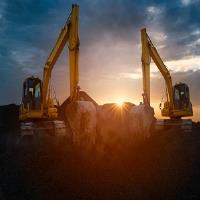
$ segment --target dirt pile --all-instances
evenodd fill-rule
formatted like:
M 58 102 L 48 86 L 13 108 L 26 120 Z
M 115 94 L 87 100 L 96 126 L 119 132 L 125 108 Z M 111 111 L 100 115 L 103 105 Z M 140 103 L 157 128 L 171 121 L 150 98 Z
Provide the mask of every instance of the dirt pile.
M 151 107 L 150 106 L 141 104 L 141 105 L 134 106 L 130 111 L 129 114 L 129 130 L 131 134 L 131 137 L 136 140 L 143 140 L 149 138 L 151 135 L 152 128 L 154 125 L 155 124 L 154 109 Z
M 89 146 L 95 144 L 96 128 L 97 119 L 96 118 L 97 113 L 95 105 L 92 102 L 88 101 L 77 101 L 66 105 L 65 110 L 65 114 L 64 121 L 69 125 L 73 135 L 73 144 L 77 145 L 82 146 L 86 149 Z
M 96 200 L 115 199 L 200 199 L 200 175 L 199 171 L 200 167 L 200 161 L 199 157 L 200 151 L 200 128 L 199 123 L 194 124 L 193 133 L 185 133 L 178 130 L 174 130 L 156 133 L 142 141 L 128 144 L 124 143 L 121 149 L 116 148 L 108 149 L 106 156 L 97 159 L 95 152 L 82 156 L 82 149 L 76 147 L 43 145 L 35 146 L 31 144 L 23 147 L 24 148 L 13 147 L 11 142 L 7 143 L 10 145 L 9 151 L 5 151 L 0 152 L 0 191 L 6 200 L 17 199 L 73 199 L 98 199 Z M 123 136 L 127 135 L 127 131 L 126 122 L 120 121 L 119 115 L 113 119 L 109 109 L 106 105 L 106 116 L 109 119 L 102 121 L 108 131 L 114 122 L 114 127 L 117 133 Z M 134 105 L 128 105 L 127 110 L 131 109 Z M 16 134 L 12 131 L 11 138 Z M 1 146 L 6 143 L 4 141 Z
M 60 107 L 59 111 L 59 115 L 60 119 L 64 120 L 67 128 L 67 131 L 72 137 L 73 144 L 80 146 L 82 146 L 85 150 L 87 149 L 91 149 L 92 147 L 95 143 L 96 132 L 97 116 L 97 110 L 98 104 L 85 92 L 80 90 L 79 95 L 79 100 L 75 102 L 71 102 L 69 97 L 66 99 Z
M 111 152 L 113 148 L 117 149 L 124 148 L 122 147 L 132 140 L 143 139 L 150 137 L 150 129 L 154 119 L 154 112 L 152 107 L 141 105 L 137 106 L 129 102 L 126 102 L 121 106 L 114 103 L 110 103 L 102 105 L 98 105 L 88 94 L 84 92 L 80 92 L 79 98 L 80 100 L 76 102 L 70 102 L 69 98 L 64 101 L 60 108 L 59 116 L 64 120 L 68 128 L 68 131 L 73 137 L 74 144 L 82 144 L 86 150 L 86 147 L 95 145 L 95 150 L 102 154 Z
M 85 199 L 105 200 L 106 199 L 199 199 L 200 175 L 199 171 L 200 165 L 200 161 L 199 157 L 200 151 L 200 138 L 199 129 L 195 129 L 197 130 L 190 134 L 175 131 L 163 132 L 153 136 L 146 140 L 133 146 L 124 147 L 124 151 L 118 152 L 118 159 L 114 161 L 108 157 L 101 160 L 96 160 L 95 156 L 81 157 L 79 149 L 68 150 L 47 148 L 35 149 L 30 146 L 26 149 L 22 149 L 1 155 L 0 160 L 0 185 L 3 195 L 7 200 L 12 199 Z
M 123 106 L 120 106 L 114 103 L 110 103 L 99 106 L 97 109 L 97 129 L 96 146 L 99 153 L 111 153 L 113 149 L 118 149 L 123 148 L 123 144 L 127 142 L 129 137 L 130 137 L 129 124 L 129 113 L 132 107 L 136 106 L 135 105 L 130 103 L 126 103 L 125 102 Z

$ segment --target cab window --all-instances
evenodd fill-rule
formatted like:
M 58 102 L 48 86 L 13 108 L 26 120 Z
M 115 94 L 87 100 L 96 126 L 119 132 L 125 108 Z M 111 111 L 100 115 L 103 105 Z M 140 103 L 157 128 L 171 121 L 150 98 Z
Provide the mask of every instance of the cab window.
M 179 90 L 177 89 L 175 89 L 175 100 L 180 100 Z
M 40 83 L 39 83 L 35 86 L 35 90 L 34 97 L 36 98 L 41 96 L 40 89 Z

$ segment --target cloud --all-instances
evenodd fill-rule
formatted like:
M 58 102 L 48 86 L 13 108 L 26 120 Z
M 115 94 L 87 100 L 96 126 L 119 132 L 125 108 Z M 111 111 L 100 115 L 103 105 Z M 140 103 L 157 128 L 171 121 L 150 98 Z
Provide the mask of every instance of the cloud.
M 133 80 L 138 80 L 142 78 L 142 74 L 140 73 L 121 73 L 121 75 L 120 73 L 121 77 L 126 78 L 135 79 Z
M 187 6 L 191 4 L 195 3 L 199 0 L 181 0 L 181 2 L 183 6 Z
M 104 97 L 101 102 L 111 99 L 112 90 L 117 96 L 117 92 L 126 96 L 131 99 L 132 94 L 136 99 L 140 99 L 142 91 L 141 70 L 141 60 L 140 29 L 146 27 L 149 34 L 165 63 L 170 69 L 175 81 L 183 79 L 191 84 L 191 91 L 195 104 L 198 104 L 199 97 L 195 89 L 198 82 L 197 74 L 199 74 L 200 58 L 200 14 L 199 9 L 200 5 L 200 1 L 190 0 L 176 0 L 172 1 L 156 0 L 143 1 L 139 0 L 131 1 L 133 0 L 98 0 L 92 1 L 88 0 L 76 1 L 80 6 L 80 79 L 81 88 L 86 90 L 98 99 L 103 95 Z M 68 1 L 58 0 L 45 0 L 41 1 L 29 0 L 23 0 L 10 1 L 2 0 L 0 3 L 0 57 L 1 61 L 0 66 L 0 92 L 5 94 L 0 100 L 0 104 L 12 102 L 19 103 L 21 94 L 21 86 L 24 78 L 33 74 L 41 75 L 43 66 L 71 9 L 72 0 Z M 68 87 L 68 62 L 67 51 L 66 49 L 57 64 L 53 74 L 55 84 L 59 92 L 58 96 L 64 98 L 63 93 Z M 161 79 L 156 68 L 152 66 L 152 86 L 157 91 L 161 90 L 161 86 L 158 84 Z M 155 100 L 160 98 L 155 94 Z
M 186 72 L 191 71 L 195 72 L 199 70 L 200 70 L 200 56 L 188 56 L 186 57 L 185 57 L 180 60 L 174 60 L 168 61 L 165 63 L 167 67 L 168 65 L 170 69 L 172 70 L 170 71 L 177 72 Z
M 161 9 L 157 8 L 159 7 L 154 6 L 151 6 L 147 7 L 147 12 L 149 12 L 149 14 L 156 15 L 160 14 L 162 12 Z

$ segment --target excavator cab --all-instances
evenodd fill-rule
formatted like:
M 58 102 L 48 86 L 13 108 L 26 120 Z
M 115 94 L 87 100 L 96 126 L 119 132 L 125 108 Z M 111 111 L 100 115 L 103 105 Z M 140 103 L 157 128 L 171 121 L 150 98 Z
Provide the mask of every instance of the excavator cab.
M 22 102 L 24 106 L 25 109 L 34 110 L 41 110 L 41 102 L 42 98 L 41 94 L 42 84 L 41 80 L 32 76 L 26 79 L 23 84 L 23 89 Z
M 179 110 L 181 111 L 183 116 L 185 115 L 186 116 L 191 116 L 193 113 L 192 109 L 192 105 L 190 101 L 189 87 L 184 83 L 179 83 L 175 85 L 174 86 L 173 90 L 174 94 L 174 110 Z
M 189 87 L 184 83 L 178 83 L 173 86 L 173 109 L 170 109 L 170 105 L 169 101 L 166 101 L 164 104 L 164 108 L 161 110 L 162 116 L 179 119 L 182 117 L 189 116 L 193 116 L 192 104 L 191 104 L 190 100 Z

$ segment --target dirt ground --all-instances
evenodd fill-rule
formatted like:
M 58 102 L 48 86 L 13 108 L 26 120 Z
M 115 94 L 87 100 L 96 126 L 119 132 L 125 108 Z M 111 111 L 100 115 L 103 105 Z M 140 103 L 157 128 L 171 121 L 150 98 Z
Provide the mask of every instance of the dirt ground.
M 176 131 L 168 131 L 156 134 L 144 142 L 129 146 L 124 147 L 123 152 L 108 152 L 108 155 L 102 158 L 97 158 L 96 154 L 82 155 L 83 150 L 72 148 L 55 147 L 42 145 L 39 148 L 30 144 L 20 148 L 14 146 L 5 145 L 12 144 L 12 136 L 6 139 L 1 136 L 0 169 L 0 199 L 11 200 L 17 199 L 21 200 L 38 199 L 47 200 L 56 199 L 72 199 L 76 200 L 101 199 L 162 199 L 200 199 L 200 132 L 197 128 L 191 133 L 184 133 Z M 115 153 L 118 156 L 113 160 L 112 158 Z

